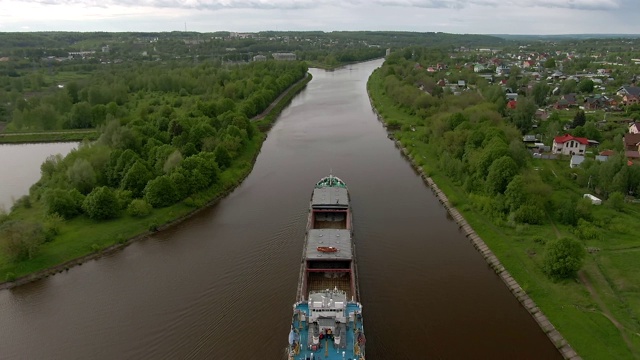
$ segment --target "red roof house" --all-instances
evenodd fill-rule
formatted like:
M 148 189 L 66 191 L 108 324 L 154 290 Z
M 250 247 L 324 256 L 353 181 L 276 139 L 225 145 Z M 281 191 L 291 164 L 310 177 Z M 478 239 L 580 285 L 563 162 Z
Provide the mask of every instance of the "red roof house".
M 554 138 L 552 150 L 554 154 L 575 155 L 584 155 L 586 148 L 589 143 L 588 139 L 586 138 L 575 137 L 569 134 L 565 134 L 564 136 L 559 136 Z

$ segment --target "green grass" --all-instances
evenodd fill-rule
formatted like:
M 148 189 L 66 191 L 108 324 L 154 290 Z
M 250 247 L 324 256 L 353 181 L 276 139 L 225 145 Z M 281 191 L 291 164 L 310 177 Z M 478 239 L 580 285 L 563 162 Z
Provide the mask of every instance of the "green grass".
M 546 241 L 561 236 L 574 237 L 571 226 L 551 223 L 551 218 L 543 225 L 510 225 L 505 221 L 497 221 L 474 207 L 473 203 L 459 185 L 438 170 L 437 150 L 419 139 L 418 132 L 408 131 L 406 125 L 413 126 L 419 125 L 421 120 L 406 113 L 385 96 L 381 81 L 374 72 L 368 85 L 374 106 L 387 122 L 397 123 L 399 129 L 393 135 L 408 149 L 415 163 L 422 167 L 500 260 L 503 265 L 535 302 L 576 351 L 585 359 L 631 359 L 640 357 L 640 261 L 640 241 L 637 236 L 639 230 L 640 204 L 625 204 L 624 211 L 619 212 L 604 206 L 593 206 L 592 211 L 592 223 L 600 235 L 598 239 L 583 240 L 585 247 L 600 248 L 598 252 L 588 255 L 582 270 L 598 295 L 599 301 L 593 297 L 585 286 L 577 280 L 551 281 L 541 270 Z M 577 186 L 571 177 L 568 158 L 555 161 L 533 159 L 533 167 L 542 172 L 541 177 L 554 188 L 552 198 L 559 199 L 580 196 L 588 191 Z M 601 303 L 621 325 L 629 343 L 625 342 L 620 330 L 605 316 Z
M 93 140 L 97 139 L 98 135 L 97 131 L 93 130 L 88 131 L 82 131 L 60 132 L 52 133 L 44 132 L 20 134 L 21 133 L 11 133 L 11 135 L 6 135 L 0 134 L 0 143 L 13 143 L 11 144 L 24 143 L 49 142 L 65 142 L 74 141 Z

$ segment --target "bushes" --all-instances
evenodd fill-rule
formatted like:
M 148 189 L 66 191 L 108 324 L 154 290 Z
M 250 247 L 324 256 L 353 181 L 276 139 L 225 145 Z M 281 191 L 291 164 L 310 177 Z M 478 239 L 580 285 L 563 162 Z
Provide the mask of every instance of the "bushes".
M 144 191 L 144 197 L 147 202 L 154 207 L 163 207 L 171 205 L 176 202 L 177 196 L 176 189 L 173 183 L 168 176 L 164 175 L 150 181 L 149 181 Z
M 148 215 L 152 210 L 152 206 L 143 199 L 134 199 L 129 205 L 127 211 L 131 216 L 136 217 L 144 217 Z
M 33 258 L 40 246 L 45 240 L 45 234 L 41 224 L 25 222 L 26 221 L 7 221 L 0 226 L 0 247 L 2 251 L 10 260 L 15 262 Z
M 97 220 L 101 220 L 113 218 L 117 216 L 119 209 L 118 200 L 114 191 L 110 187 L 102 186 L 94 189 L 85 199 L 83 203 L 83 208 L 89 217 Z
M 66 219 L 70 219 L 76 216 L 82 212 L 82 204 L 84 200 L 84 196 L 76 189 L 68 190 L 54 188 L 46 191 L 44 195 L 44 199 L 48 214 L 56 213 Z
M 543 270 L 550 278 L 555 279 L 571 278 L 575 276 L 577 272 L 581 267 L 586 253 L 581 243 L 577 240 L 569 238 L 562 238 L 548 242 L 546 248 L 546 252 L 543 264 Z
M 514 220 L 519 223 L 523 223 L 535 225 L 538 224 L 542 224 L 545 216 L 544 211 L 537 206 L 529 204 L 526 204 L 519 207 L 514 213 Z

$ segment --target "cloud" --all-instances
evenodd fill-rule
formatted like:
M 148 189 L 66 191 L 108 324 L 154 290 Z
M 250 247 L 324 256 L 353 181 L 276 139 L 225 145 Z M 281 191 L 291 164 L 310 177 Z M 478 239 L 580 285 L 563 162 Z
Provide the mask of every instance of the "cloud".
M 319 0 L 298 0 L 294 1 L 288 0 L 28 0 L 24 1 L 48 5 L 79 5 L 87 7 L 133 6 L 138 7 L 167 8 L 200 9 L 220 10 L 223 9 L 245 9 L 272 10 L 276 9 L 287 10 L 308 9 L 320 6 L 331 1 Z M 340 4 L 336 0 L 335 4 Z
M 587 10 L 609 10 L 622 8 L 626 0 L 341 0 L 193 0 L 24 0 L 28 2 L 50 5 L 78 5 L 89 7 L 130 6 L 160 8 L 185 8 L 218 10 L 223 9 L 236 9 L 287 10 L 310 9 L 326 6 L 344 7 L 345 5 L 350 7 L 367 6 L 375 5 L 385 7 L 397 7 L 447 9 L 462 9 L 474 6 L 501 8 L 505 7 L 528 8 L 534 7 L 549 8 L 563 8 Z
M 427 8 L 442 8 L 461 9 L 473 6 L 486 6 L 498 8 L 503 7 L 515 7 L 528 8 L 532 7 L 551 8 L 564 8 L 588 10 L 608 10 L 620 8 L 622 0 L 372 0 L 371 3 L 383 6 L 397 6 Z

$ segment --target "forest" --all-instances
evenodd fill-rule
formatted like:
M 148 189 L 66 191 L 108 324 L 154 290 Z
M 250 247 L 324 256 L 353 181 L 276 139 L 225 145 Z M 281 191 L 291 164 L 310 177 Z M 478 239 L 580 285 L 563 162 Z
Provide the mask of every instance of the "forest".
M 40 267 L 43 261 L 52 265 L 127 239 L 145 229 L 153 230 L 164 223 L 194 208 L 201 207 L 247 173 L 264 137 L 251 119 L 265 110 L 281 94 L 308 75 L 305 63 L 270 61 L 231 66 L 212 61 L 196 64 L 175 61 L 167 64 L 157 63 L 123 65 L 104 68 L 79 81 L 74 81 L 52 91 L 44 91 L 20 102 L 10 126 L 18 128 L 98 128 L 99 138 L 94 142 L 85 142 L 65 157 L 51 156 L 41 166 L 41 179 L 31 187 L 29 194 L 19 199 L 8 214 L 0 214 L 0 267 L 5 281 Z M 94 232 L 97 227 L 104 226 L 104 234 Z M 78 233 L 87 233 L 79 240 Z

